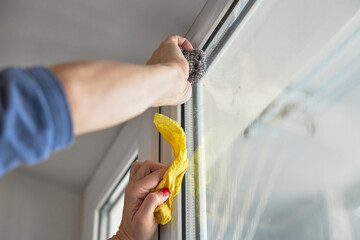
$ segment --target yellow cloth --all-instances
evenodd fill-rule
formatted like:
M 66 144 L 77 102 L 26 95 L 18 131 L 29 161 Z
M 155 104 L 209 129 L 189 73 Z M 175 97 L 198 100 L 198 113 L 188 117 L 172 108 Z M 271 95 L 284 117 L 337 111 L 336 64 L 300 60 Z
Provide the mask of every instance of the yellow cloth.
M 166 141 L 171 144 L 174 154 L 175 158 L 174 160 L 164 175 L 163 178 L 156 188 L 151 191 L 157 191 L 161 189 L 167 188 L 170 192 L 169 197 L 166 201 L 155 209 L 154 215 L 158 219 L 159 223 L 164 224 L 168 223 L 171 219 L 171 215 L 173 207 L 173 198 L 179 193 L 183 176 L 186 171 L 188 166 L 188 162 L 186 146 L 186 137 L 184 132 L 180 125 L 175 121 L 161 114 L 156 113 L 154 119 L 154 123 L 161 134 Z

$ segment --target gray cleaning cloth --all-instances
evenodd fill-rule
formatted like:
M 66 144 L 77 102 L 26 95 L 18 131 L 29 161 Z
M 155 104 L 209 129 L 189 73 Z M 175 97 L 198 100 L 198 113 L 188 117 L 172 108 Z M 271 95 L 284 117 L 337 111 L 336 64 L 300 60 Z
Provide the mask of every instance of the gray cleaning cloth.
M 192 51 L 186 51 L 181 47 L 180 47 L 182 52 L 187 60 L 189 64 L 189 76 L 188 81 L 193 84 L 193 83 L 197 83 L 203 76 L 205 74 L 206 66 L 206 60 L 204 52 L 200 49 L 195 49 Z

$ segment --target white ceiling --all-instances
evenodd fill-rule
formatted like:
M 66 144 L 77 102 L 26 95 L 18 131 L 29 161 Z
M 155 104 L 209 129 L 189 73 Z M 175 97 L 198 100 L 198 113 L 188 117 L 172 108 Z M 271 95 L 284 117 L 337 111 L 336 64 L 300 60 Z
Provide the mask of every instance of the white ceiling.
M 60 0 L 0 0 L 0 68 L 11 65 L 25 66 L 38 65 L 50 65 L 58 62 L 82 59 L 99 59 L 116 60 L 142 64 L 150 57 L 152 52 L 165 37 L 171 34 L 185 35 L 207 0 L 128 0 Z M 114 128 L 78 137 L 73 147 L 64 151 L 54 154 L 49 160 L 35 166 L 18 170 L 65 186 L 80 193 L 89 179 L 120 130 L 120 126 Z

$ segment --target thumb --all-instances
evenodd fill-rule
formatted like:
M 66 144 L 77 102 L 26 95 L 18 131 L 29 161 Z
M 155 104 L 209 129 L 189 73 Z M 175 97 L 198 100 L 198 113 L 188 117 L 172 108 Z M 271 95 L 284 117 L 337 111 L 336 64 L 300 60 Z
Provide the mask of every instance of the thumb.
M 139 209 L 138 213 L 140 216 L 147 217 L 154 217 L 154 212 L 156 208 L 157 207 L 163 203 L 168 199 L 170 193 L 168 189 L 164 188 L 166 189 L 162 189 L 156 192 L 152 192 L 147 195 Z

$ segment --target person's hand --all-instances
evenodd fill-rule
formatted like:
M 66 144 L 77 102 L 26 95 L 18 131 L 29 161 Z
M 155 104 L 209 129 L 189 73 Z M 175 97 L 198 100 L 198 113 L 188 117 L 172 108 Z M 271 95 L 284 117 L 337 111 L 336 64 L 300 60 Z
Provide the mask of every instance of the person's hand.
M 169 196 L 169 190 L 165 189 L 155 192 L 150 192 L 150 190 L 156 187 L 163 177 L 163 176 L 167 169 L 167 167 L 159 163 L 148 161 L 143 162 L 134 162 L 130 171 L 130 176 L 129 183 L 125 191 L 125 200 L 122 220 L 118 231 L 112 239 L 118 239 L 147 240 L 152 238 L 158 226 L 158 222 L 154 215 L 155 208 L 165 202 Z
M 181 51 L 179 46 L 183 47 L 187 51 L 192 51 L 193 48 L 190 42 L 186 39 L 180 36 L 176 35 L 172 35 L 162 42 L 152 55 L 152 57 L 148 60 L 147 65 L 151 65 L 160 64 L 166 65 L 179 71 L 178 78 L 176 79 L 169 79 L 169 81 L 174 80 L 172 86 L 159 101 L 152 105 L 154 106 L 169 105 L 176 105 L 181 104 L 185 102 L 190 98 L 192 90 L 191 85 L 188 81 L 189 73 L 189 65 L 187 61 Z

